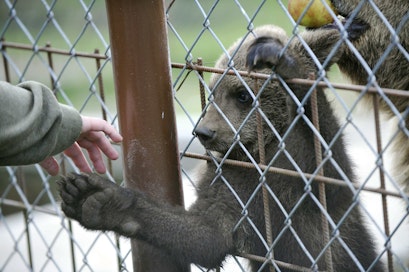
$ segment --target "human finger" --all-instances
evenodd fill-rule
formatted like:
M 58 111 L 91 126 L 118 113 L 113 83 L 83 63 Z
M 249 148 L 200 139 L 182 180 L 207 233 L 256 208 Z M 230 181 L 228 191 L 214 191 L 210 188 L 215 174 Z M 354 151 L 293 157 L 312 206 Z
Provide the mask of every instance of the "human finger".
M 93 171 L 92 170 L 85 157 L 78 143 L 74 143 L 74 144 L 65 150 L 64 153 L 67 156 L 71 158 L 71 159 L 74 163 L 80 170 L 81 171 L 86 173 L 90 173 Z
M 122 137 L 113 126 L 106 121 L 102 119 L 93 117 L 81 116 L 82 118 L 83 123 L 82 128 L 82 133 L 86 133 L 92 131 L 100 131 L 107 135 L 115 142 L 121 142 L 123 138 Z
M 91 143 L 97 146 L 99 150 L 103 152 L 108 158 L 114 160 L 118 159 L 119 155 L 117 151 L 106 136 L 101 132 L 92 131 L 92 132 L 85 133 L 82 138 L 76 141 L 80 144 L 81 147 L 87 148 L 83 145 L 86 143 L 88 147 L 90 142 Z M 84 140 L 84 144 L 82 143 Z
M 49 157 L 39 163 L 42 168 L 51 175 L 54 176 L 55 176 L 58 174 L 59 170 L 59 165 L 57 161 L 54 157 Z
M 106 172 L 106 168 L 104 162 L 99 146 L 94 142 L 93 141 L 89 141 L 87 137 L 78 141 L 79 146 L 87 150 L 90 159 L 94 167 L 95 171 L 96 171 L 101 174 L 105 173 Z

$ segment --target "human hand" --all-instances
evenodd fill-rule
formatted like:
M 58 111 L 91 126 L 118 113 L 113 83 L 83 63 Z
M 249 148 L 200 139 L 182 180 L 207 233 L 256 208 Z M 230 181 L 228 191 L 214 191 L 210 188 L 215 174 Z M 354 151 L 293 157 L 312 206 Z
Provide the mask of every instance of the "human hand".
M 81 147 L 87 150 L 90 159 L 96 171 L 97 172 L 102 174 L 106 172 L 106 168 L 101 153 L 102 151 L 109 159 L 116 160 L 119 156 L 118 152 L 114 149 L 107 136 L 114 142 L 122 142 L 122 136 L 116 131 L 114 127 L 104 120 L 99 118 L 82 116 L 82 129 L 80 135 L 75 143 L 64 151 L 65 155 L 71 158 L 74 163 L 82 172 L 91 173 L 92 171 L 91 167 L 86 159 Z M 57 175 L 59 171 L 59 165 L 57 161 L 54 157 L 48 157 L 39 164 L 51 175 Z

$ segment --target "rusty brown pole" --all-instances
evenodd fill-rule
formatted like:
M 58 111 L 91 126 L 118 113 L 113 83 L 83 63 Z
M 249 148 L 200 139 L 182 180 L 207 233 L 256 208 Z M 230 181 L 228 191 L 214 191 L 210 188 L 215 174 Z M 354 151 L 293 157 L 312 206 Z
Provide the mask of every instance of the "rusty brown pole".
M 174 204 L 183 205 L 179 159 L 173 102 L 165 11 L 163 1 L 141 0 L 106 0 L 111 46 L 111 50 L 120 128 L 124 138 L 123 145 L 124 175 L 127 187 L 136 188 L 155 198 Z M 157 249 L 140 241 L 132 240 L 132 246 L 134 271 L 177 271 L 181 270 Z

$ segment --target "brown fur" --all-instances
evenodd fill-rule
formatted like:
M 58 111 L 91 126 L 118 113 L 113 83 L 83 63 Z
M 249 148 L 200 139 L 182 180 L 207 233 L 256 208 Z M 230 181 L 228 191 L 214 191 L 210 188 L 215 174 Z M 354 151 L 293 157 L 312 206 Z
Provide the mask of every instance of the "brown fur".
M 401 90 L 409 90 L 409 21 L 408 17 L 409 9 L 409 1 L 405 0 L 375 0 L 374 2 L 377 7 L 382 13 L 385 19 L 381 18 L 370 4 L 366 2 L 353 20 L 366 24 L 369 28 L 357 39 L 352 41 L 353 45 L 363 58 L 370 69 L 375 72 L 375 77 L 370 77 L 369 73 L 354 54 L 350 48 L 346 47 L 343 55 L 337 63 L 341 71 L 350 78 L 353 83 L 364 85 L 372 86 L 371 82 L 376 80 L 376 84 L 382 88 L 389 88 Z M 408 129 L 409 125 L 406 112 L 403 116 L 407 128 L 400 128 L 401 131 L 393 144 L 395 152 L 394 163 L 395 177 L 403 186 L 406 192 L 409 193 L 409 144 L 407 144 L 409 135 Z M 361 1 L 357 0 L 332 0 L 335 7 L 343 16 L 350 16 Z M 408 110 L 409 100 L 398 96 L 387 96 L 401 114 Z M 379 98 L 381 109 L 390 117 L 394 117 L 395 115 L 389 105 L 381 98 Z M 318 40 L 326 38 L 311 31 L 311 35 Z M 398 34 L 395 37 L 388 25 Z M 371 97 L 369 97 L 368 105 L 372 105 Z
M 402 26 L 404 16 L 408 14 L 409 8 L 409 1 L 403 0 L 373 0 L 375 4 L 385 17 L 390 26 L 397 32 L 397 37 L 394 37 L 387 25 L 375 11 L 367 1 L 357 15 L 355 19 L 363 22 L 369 26 L 368 30 L 352 43 L 372 70 L 376 66 L 390 45 L 396 41 L 403 47 L 407 55 L 409 48 L 409 20 Z M 378 85 L 384 88 L 390 88 L 404 90 L 409 90 L 409 59 L 399 50 L 397 46 L 393 46 L 393 50 L 390 52 L 377 70 L 375 74 Z M 338 62 L 341 71 L 348 75 L 355 84 L 368 85 L 368 73 L 353 54 L 348 48 Z M 335 7 L 342 15 L 350 15 L 361 1 L 357 0 L 332 0 Z M 408 102 L 401 98 L 397 97 L 390 97 L 400 111 L 403 112 L 408 105 Z M 387 111 L 389 106 L 384 105 Z M 321 39 L 317 35 L 316 39 Z
M 389 88 L 403 90 L 409 90 L 409 21 L 408 17 L 409 9 L 409 1 L 405 0 L 374 0 L 374 2 L 387 21 L 386 23 L 367 2 L 358 13 L 356 19 L 366 23 L 370 28 L 356 40 L 352 43 L 372 70 L 376 67 L 375 78 L 369 79 L 368 73 L 360 62 L 348 48 L 338 62 L 341 71 L 349 77 L 353 83 L 364 85 L 370 84 L 370 80 L 376 80 L 377 85 L 383 88 Z M 395 155 L 394 159 L 395 177 L 404 187 L 406 193 L 409 193 L 409 144 L 407 143 L 409 140 L 409 119 L 404 115 L 406 126 L 401 131 L 394 143 Z M 347 15 L 351 14 L 360 1 L 358 0 L 332 0 L 335 7 L 342 15 Z M 396 96 L 388 96 L 398 111 L 402 113 L 408 110 L 409 103 L 409 99 Z M 380 98 L 380 104 L 384 112 L 390 117 L 395 116 L 390 107 L 384 100 Z M 388 28 L 387 22 L 394 31 L 397 32 L 397 36 Z M 385 54 L 385 61 L 381 61 Z M 388 53 L 386 52 L 390 49 L 393 49 Z M 321 38 L 317 35 L 317 39 Z

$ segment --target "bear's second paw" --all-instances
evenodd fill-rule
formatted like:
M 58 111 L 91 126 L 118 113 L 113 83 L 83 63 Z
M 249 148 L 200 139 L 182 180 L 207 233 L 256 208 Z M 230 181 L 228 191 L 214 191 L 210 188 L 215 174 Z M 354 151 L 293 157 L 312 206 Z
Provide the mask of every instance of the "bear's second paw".
M 132 200 L 122 195 L 125 189 L 106 179 L 94 174 L 90 175 L 86 175 L 70 174 L 69 176 L 62 179 L 58 182 L 60 194 L 62 199 L 61 208 L 67 216 L 76 220 L 82 225 L 88 229 L 105 230 L 115 230 L 120 224 L 127 211 L 124 211 L 131 205 Z
M 283 46 L 279 40 L 269 37 L 258 37 L 250 46 L 247 53 L 246 65 L 250 71 L 255 70 L 266 68 L 271 68 L 277 65 L 281 56 L 281 51 L 282 53 Z

